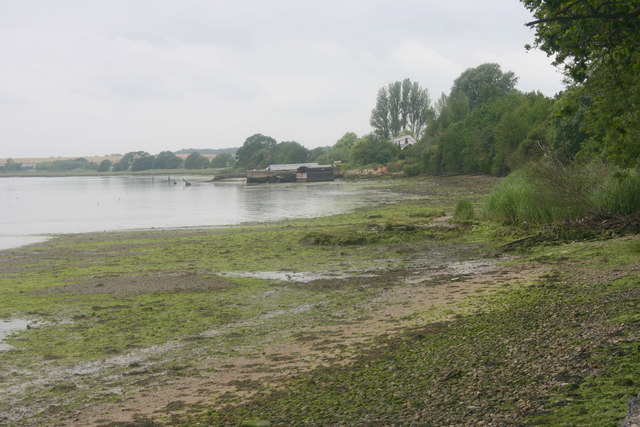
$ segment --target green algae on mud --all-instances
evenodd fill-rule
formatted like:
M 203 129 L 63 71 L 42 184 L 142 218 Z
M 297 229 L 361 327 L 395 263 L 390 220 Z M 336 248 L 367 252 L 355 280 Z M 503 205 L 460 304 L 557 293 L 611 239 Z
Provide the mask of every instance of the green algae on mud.
M 534 283 L 506 289 L 485 297 L 479 311 L 446 322 L 429 323 L 381 341 L 363 352 L 353 364 L 321 368 L 298 376 L 281 389 L 266 391 L 245 404 L 214 409 L 200 416 L 174 420 L 218 425 L 231 424 L 247 418 L 269 419 L 274 425 L 306 424 L 332 425 L 337 423 L 384 425 L 475 425 L 479 423 L 502 425 L 548 424 L 555 425 L 619 425 L 625 415 L 627 399 L 636 395 L 640 386 L 637 375 L 640 370 L 640 326 L 637 315 L 640 308 L 640 274 L 637 255 L 632 259 L 624 249 L 638 245 L 638 236 L 595 242 L 598 255 L 606 253 L 611 275 L 603 275 L 603 264 L 589 265 L 584 269 L 569 269 L 559 261 L 552 272 Z M 580 248 L 572 254 L 575 260 L 590 260 L 590 243 L 575 243 Z
M 577 318 L 595 330 L 620 332 L 618 327 L 601 327 L 605 321 L 633 323 L 635 318 L 629 311 L 617 311 L 610 318 L 579 315 L 571 307 L 586 307 L 605 295 L 604 288 L 593 285 L 633 276 L 632 264 L 637 258 L 637 236 L 577 243 L 551 243 L 521 249 L 520 258 L 509 261 L 517 271 L 526 263 L 543 263 L 557 269 L 546 281 L 529 283 L 520 279 L 503 284 L 501 293 L 465 293 L 432 307 L 411 309 L 399 318 L 390 317 L 373 342 L 348 346 L 335 327 L 352 324 L 357 329 L 378 312 L 394 304 L 388 296 L 404 286 L 410 292 L 427 287 L 468 287 L 479 264 L 473 264 L 470 272 L 449 267 L 472 259 L 499 263 L 500 245 L 526 235 L 530 231 L 479 221 L 453 225 L 445 218 L 462 197 L 479 207 L 495 179 L 466 177 L 383 181 L 380 186 L 415 193 L 415 199 L 372 207 L 336 216 L 204 230 L 153 230 L 131 233 L 100 233 L 66 236 L 38 245 L 4 252 L 0 277 L 0 318 L 38 318 L 50 325 L 24 331 L 8 339 L 15 351 L 0 352 L 0 362 L 7 368 L 0 381 L 10 397 L 0 404 L 0 422 L 56 423 L 72 413 L 112 402 L 123 407 L 176 377 L 199 377 L 227 371 L 237 357 L 260 359 L 269 345 L 308 343 L 315 352 L 310 366 L 320 363 L 325 366 L 278 383 L 275 395 L 259 380 L 234 381 L 235 390 L 251 389 L 261 393 L 247 401 L 229 393 L 217 395 L 215 404 L 166 405 L 184 409 L 171 416 L 143 414 L 166 423 L 239 423 L 247 419 L 264 419 L 276 424 L 314 422 L 395 422 L 405 416 L 437 421 L 429 412 L 417 414 L 415 407 L 442 410 L 444 419 L 455 423 L 454 402 L 464 399 L 468 420 L 484 420 L 487 413 L 496 413 L 496 420 L 541 415 L 521 408 L 520 400 L 554 388 L 519 364 L 540 364 L 545 328 L 558 334 L 556 358 L 571 356 L 581 338 L 575 336 Z M 300 354 L 267 353 L 273 371 L 298 358 Z M 634 287 L 628 284 L 609 295 L 630 294 L 623 302 L 632 310 Z M 494 376 L 504 379 L 504 388 L 479 382 L 475 389 L 467 383 Z M 520 357 L 502 373 L 496 371 L 510 350 Z M 323 348 L 341 349 L 349 347 L 349 358 L 323 354 Z M 7 413 L 30 405 L 33 411 L 18 419 L 8 418 Z M 545 323 L 553 308 L 562 309 L 562 321 Z M 591 296 L 578 300 L 585 277 L 589 279 Z M 563 349 L 560 337 L 570 337 L 571 347 Z M 491 396 L 488 402 L 472 403 L 479 396 Z M 527 385 L 524 396 L 514 389 L 519 384 Z M 532 341 L 526 331 L 539 331 L 540 336 Z M 414 328 L 404 333 L 396 330 L 402 325 Z M 418 400 L 412 388 L 425 394 Z M 553 403 L 566 401 L 559 393 Z M 29 391 L 20 389 L 21 384 L 31 384 Z M 533 399 L 543 409 L 548 403 Z M 305 275 L 317 278 L 307 281 L 299 278 Z M 426 405 L 425 396 L 437 406 Z

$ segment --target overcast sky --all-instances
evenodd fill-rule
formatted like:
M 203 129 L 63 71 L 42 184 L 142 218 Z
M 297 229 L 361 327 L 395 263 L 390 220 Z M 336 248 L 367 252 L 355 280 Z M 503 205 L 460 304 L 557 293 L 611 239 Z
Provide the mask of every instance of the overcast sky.
M 221 148 L 241 146 L 247 137 L 258 132 L 282 141 L 294 140 L 309 148 L 331 145 L 349 130 L 361 135 L 370 132 L 369 118 L 379 87 L 407 77 L 428 89 L 433 100 L 449 90 L 455 78 L 468 68 L 492 61 L 519 76 L 518 88 L 523 91 L 538 90 L 550 97 L 562 89 L 562 76 L 540 51 L 525 52 L 524 45 L 533 42 L 533 32 L 523 25 L 532 18 L 518 0 L 129 0 L 0 0 L 0 157 L 91 156 L 142 150 L 153 153 L 184 148 Z

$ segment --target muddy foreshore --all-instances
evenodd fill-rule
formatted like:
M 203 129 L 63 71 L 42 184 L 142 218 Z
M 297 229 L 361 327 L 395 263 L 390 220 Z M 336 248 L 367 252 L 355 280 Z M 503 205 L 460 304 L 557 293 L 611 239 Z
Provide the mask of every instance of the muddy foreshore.
M 638 303 L 638 235 L 593 235 L 586 243 L 555 237 L 530 245 L 502 246 L 530 232 L 479 222 L 455 223 L 448 215 L 459 198 L 471 199 L 477 208 L 495 180 L 481 177 L 414 180 L 406 189 L 417 195 L 414 201 L 377 207 L 330 218 L 210 230 L 175 230 L 67 235 L 40 244 L 2 252 L 0 263 L 1 319 L 21 321 L 20 330 L 6 338 L 0 360 L 6 368 L 0 377 L 0 423 L 20 425 L 108 425 L 141 424 L 233 425 L 264 420 L 274 425 L 303 424 L 421 425 L 428 424 L 529 424 L 562 410 L 593 411 L 583 404 L 591 383 L 612 381 L 619 396 L 608 403 L 619 411 L 638 384 L 626 374 L 636 366 L 626 349 L 638 343 L 638 320 L 630 314 Z M 360 389 L 376 406 L 360 402 Z M 336 406 L 329 414 L 320 408 Z M 618 363 L 621 372 L 610 371 Z

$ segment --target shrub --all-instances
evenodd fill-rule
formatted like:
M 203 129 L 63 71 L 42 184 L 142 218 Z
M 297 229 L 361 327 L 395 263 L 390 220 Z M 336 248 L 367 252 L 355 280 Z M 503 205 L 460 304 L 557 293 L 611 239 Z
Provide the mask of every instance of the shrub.
M 640 174 L 637 169 L 625 170 L 597 161 L 582 165 L 575 164 L 570 167 L 566 167 L 556 159 L 549 159 L 545 163 L 539 162 L 531 165 L 528 169 L 514 172 L 494 188 L 485 205 L 486 213 L 490 218 L 509 223 L 524 221 L 528 222 L 545 223 L 581 218 L 592 215 L 624 216 L 640 212 Z
M 616 170 L 604 176 L 599 186 L 595 187 L 590 195 L 590 199 L 600 214 L 608 215 L 630 215 L 640 211 L 640 172 L 637 168 L 630 170 Z
M 454 221 L 467 221 L 475 219 L 475 214 L 474 209 L 471 203 L 467 200 L 461 200 L 457 203 L 453 217 Z
M 420 165 L 418 164 L 407 164 L 403 166 L 403 173 L 407 176 L 418 176 L 421 171 Z

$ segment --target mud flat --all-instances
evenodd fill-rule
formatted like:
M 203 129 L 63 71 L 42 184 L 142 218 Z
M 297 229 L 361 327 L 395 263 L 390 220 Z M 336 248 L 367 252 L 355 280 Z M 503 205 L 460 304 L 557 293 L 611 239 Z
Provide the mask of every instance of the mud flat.
M 563 424 L 575 419 L 620 422 L 626 413 L 626 400 L 638 394 L 638 314 L 640 238 L 634 234 L 589 232 L 587 241 L 537 230 L 537 244 L 501 246 L 533 232 L 481 221 L 454 223 L 450 216 L 457 200 L 467 198 L 479 209 L 495 180 L 484 176 L 384 181 L 379 185 L 413 194 L 412 200 L 374 206 L 339 216 L 205 230 L 175 230 L 65 235 L 43 243 L 3 252 L 0 261 L 0 319 L 22 319 L 44 327 L 20 327 L 5 335 L 6 351 L 0 351 L 0 424 L 49 425 L 107 425 L 116 423 L 213 425 L 388 424 L 524 424 L 540 421 Z

